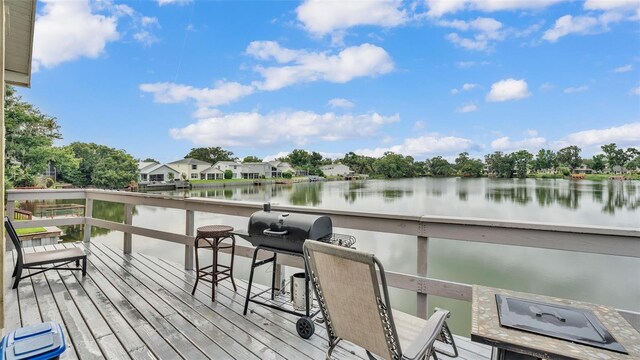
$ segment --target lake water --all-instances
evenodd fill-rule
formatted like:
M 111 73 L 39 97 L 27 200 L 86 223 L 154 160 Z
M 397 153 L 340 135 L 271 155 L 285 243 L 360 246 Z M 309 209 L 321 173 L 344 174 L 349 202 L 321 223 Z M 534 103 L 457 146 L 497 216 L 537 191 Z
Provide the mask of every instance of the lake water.
M 561 224 L 577 224 L 635 228 L 640 227 L 640 181 L 605 181 L 601 182 L 542 179 L 505 179 L 416 178 L 397 180 L 372 180 L 353 182 L 298 183 L 289 185 L 240 186 L 183 192 L 167 192 L 163 193 L 234 200 L 310 206 L 326 209 L 338 209 L 395 214 L 424 215 L 439 215 L 547 222 Z M 628 310 L 640 311 L 640 259 L 633 258 L 436 239 L 430 239 L 428 276 L 462 283 L 486 285 L 604 304 Z M 335 231 L 356 236 L 358 249 L 375 253 L 387 270 L 416 274 L 416 237 L 340 229 Z M 184 211 L 136 205 L 133 221 L 134 225 L 176 232 L 184 232 Z M 456 333 L 468 335 L 470 324 L 470 303 L 429 296 L 429 305 L 452 310 L 451 325 Z M 183 263 L 183 246 L 134 236 L 134 250 Z M 247 219 L 196 212 L 196 226 L 220 223 L 229 224 L 239 229 L 246 229 Z M 391 290 L 392 306 L 414 314 L 416 299 L 415 294 L 404 290 Z M 97 201 L 94 205 L 94 216 L 122 222 L 122 206 Z M 122 233 L 93 229 L 93 240 L 122 247 Z M 237 260 L 236 276 L 247 279 L 250 260 L 241 258 Z M 257 275 L 260 282 L 267 283 L 269 269 L 261 267 Z

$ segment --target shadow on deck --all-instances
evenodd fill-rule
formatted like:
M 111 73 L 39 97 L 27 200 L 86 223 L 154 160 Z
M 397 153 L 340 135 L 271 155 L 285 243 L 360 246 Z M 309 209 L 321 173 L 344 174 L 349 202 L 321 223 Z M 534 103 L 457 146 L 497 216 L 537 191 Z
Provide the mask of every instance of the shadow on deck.
M 238 293 L 232 291 L 230 282 L 224 280 L 218 288 L 216 302 L 212 303 L 210 284 L 200 283 L 195 296 L 190 295 L 194 279 L 193 271 L 185 271 L 181 265 L 138 253 L 124 255 L 121 250 L 97 243 L 86 244 L 79 243 L 44 247 L 49 249 L 67 246 L 80 246 L 89 254 L 88 274 L 84 279 L 79 272 L 51 271 L 21 281 L 18 290 L 10 290 L 14 254 L 7 251 L 5 262 L 5 329 L 9 330 L 43 321 L 54 321 L 64 324 L 68 348 L 60 359 L 324 359 L 328 346 L 326 330 L 322 324 L 316 324 L 316 333 L 308 341 L 298 337 L 295 328 L 296 317 L 255 305 L 251 306 L 247 317 L 242 315 L 247 282 L 237 279 Z M 490 348 L 456 336 L 461 359 L 490 359 Z M 334 353 L 335 359 L 367 359 L 364 350 L 347 343 L 343 343 Z

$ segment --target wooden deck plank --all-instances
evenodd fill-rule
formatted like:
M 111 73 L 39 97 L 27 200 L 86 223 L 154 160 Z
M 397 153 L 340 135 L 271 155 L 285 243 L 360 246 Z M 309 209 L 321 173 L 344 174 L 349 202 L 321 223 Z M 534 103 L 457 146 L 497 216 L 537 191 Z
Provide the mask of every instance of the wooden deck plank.
M 316 334 L 309 339 L 304 340 L 299 337 L 295 329 L 296 316 L 273 310 L 258 305 L 252 304 L 246 317 L 258 316 L 258 321 L 266 321 L 277 326 L 267 326 L 267 330 L 274 332 L 274 336 L 281 337 L 285 336 L 285 341 L 292 343 L 298 343 L 302 341 L 304 345 L 298 345 L 305 347 L 301 350 L 308 354 L 312 354 L 312 358 L 321 358 L 321 354 L 316 354 L 316 350 L 312 353 L 308 353 L 309 345 L 325 354 L 328 348 L 328 341 L 326 337 L 326 331 L 322 325 L 316 325 Z M 242 280 L 236 279 L 236 284 L 238 287 L 238 293 L 233 292 L 230 282 L 221 282 L 218 287 L 217 293 L 216 302 L 222 302 L 227 301 L 226 304 L 233 307 L 234 311 L 242 316 L 246 291 L 246 283 Z M 176 271 L 183 274 L 184 278 L 182 280 L 190 286 L 195 282 L 195 276 L 193 272 L 186 272 L 182 269 L 177 268 L 179 265 L 156 258 L 150 257 L 146 257 L 151 261 L 155 261 L 162 267 L 172 268 L 175 274 Z M 360 354 L 357 353 L 362 349 L 350 350 L 346 350 L 341 345 L 333 352 L 338 356 L 342 358 L 365 358 L 364 351 Z M 211 286 L 207 283 L 200 283 L 196 295 L 210 300 Z M 145 257 L 143 254 L 137 254 L 133 255 Z
M 272 336 L 259 327 L 253 322 L 240 315 L 222 304 L 218 303 L 211 305 L 210 295 L 203 299 L 199 296 L 193 297 L 191 294 L 192 285 L 173 278 L 173 274 L 167 273 L 156 265 L 147 261 L 143 258 L 137 258 L 132 260 L 132 264 L 137 264 L 141 271 L 146 271 L 153 275 L 156 281 L 164 286 L 169 291 L 176 293 L 180 292 L 185 296 L 180 296 L 182 299 L 193 304 L 193 309 L 224 327 L 239 340 L 259 353 L 261 358 L 284 358 L 289 359 L 300 358 L 304 358 L 307 356 L 279 338 Z
M 220 358 L 230 358 L 227 353 L 212 342 L 209 343 L 199 335 L 199 331 L 193 327 L 184 329 L 179 326 L 183 324 L 173 324 L 166 319 L 161 313 L 151 306 L 157 302 L 155 294 L 135 288 L 129 285 L 104 263 L 98 254 L 94 251 L 94 256 L 90 264 L 92 271 L 101 273 L 102 278 L 96 280 L 96 282 L 105 293 L 111 292 L 110 297 L 114 296 L 123 298 L 131 306 L 138 311 L 143 318 L 163 337 L 169 341 L 181 355 L 188 359 L 206 359 L 211 358 L 208 354 L 214 354 Z M 138 294 L 135 290 L 140 290 L 145 296 Z M 151 302 L 146 301 L 146 297 L 152 298 Z
M 4 331 L 3 335 L 13 330 L 21 327 L 20 309 L 17 291 L 12 289 L 13 279 L 11 276 L 15 265 L 15 254 L 12 250 L 5 254 L 5 263 L 4 274 L 5 278 L 4 287 L 4 320 L 5 322 L 3 331 Z
M 114 333 L 112 329 L 81 286 L 72 272 L 79 273 L 79 270 L 68 270 L 62 269 L 55 272 L 51 271 L 46 274 L 47 278 L 50 278 L 50 286 L 53 292 L 55 287 L 60 287 L 60 291 L 66 291 L 65 300 L 71 300 L 77 309 L 79 315 L 86 326 L 86 331 L 92 335 L 105 358 L 111 358 L 126 359 L 130 358 L 128 351 L 123 344 Z M 47 249 L 58 249 L 64 247 L 60 245 L 54 246 L 46 246 Z M 72 335 L 72 341 L 77 346 L 82 346 Z M 66 267 L 75 267 L 75 264 Z M 89 319 L 92 321 L 85 321 Z
M 86 250 L 89 258 L 88 275 L 83 278 L 79 271 L 57 270 L 22 280 L 19 291 L 13 290 L 14 296 L 6 296 L 5 308 L 13 313 L 13 325 L 39 322 L 43 319 L 56 319 L 64 324 L 71 348 L 63 354 L 63 359 L 152 359 L 156 358 L 165 359 L 324 359 L 328 346 L 326 330 L 322 324 L 316 324 L 316 335 L 307 340 L 300 338 L 295 331 L 296 316 L 252 304 L 246 317 L 242 315 L 247 283 L 237 278 L 238 292 L 233 292 L 230 281 L 223 281 L 218 288 L 216 302 L 211 302 L 211 286 L 206 283 L 199 284 L 195 296 L 191 295 L 195 272 L 184 270 L 181 265 L 138 253 L 124 254 L 118 249 L 97 243 L 57 244 L 55 248 L 76 246 Z M 461 360 L 490 359 L 490 348 L 456 335 Z M 333 359 L 366 359 L 364 350 L 345 342 L 334 353 Z M 10 277 L 14 255 L 8 251 L 5 255 L 5 276 Z M 256 285 L 254 293 L 267 287 Z M 5 292 L 9 293 L 10 281 Z
M 236 294 L 231 295 L 218 293 L 220 296 L 216 298 L 216 302 L 211 303 L 211 292 L 210 287 L 207 288 L 199 286 L 195 296 L 203 305 L 221 313 L 231 321 L 239 324 L 248 323 L 253 325 L 248 329 L 255 329 L 251 332 L 251 336 L 258 334 L 264 334 L 268 340 L 280 342 L 283 341 L 286 347 L 294 346 L 297 356 L 288 358 L 320 358 L 327 351 L 311 347 L 296 335 L 295 337 L 280 327 L 279 324 L 256 314 L 248 314 L 246 317 L 242 315 L 242 307 L 236 302 L 232 300 L 229 296 L 240 296 Z M 177 272 L 170 268 L 164 267 L 149 261 L 150 266 L 167 278 L 178 286 L 189 292 L 192 288 L 193 282 L 191 277 L 186 277 L 184 270 Z M 136 260 L 145 261 L 144 257 L 139 254 L 135 254 Z M 281 348 L 272 343 L 271 347 L 277 351 L 281 351 Z M 157 260 L 155 257 L 150 260 Z
M 28 303 L 27 307 L 21 307 L 21 313 L 23 317 L 23 326 L 27 326 L 43 322 L 53 321 L 62 325 L 67 348 L 65 352 L 61 355 L 61 359 L 79 359 L 76 347 L 71 340 L 70 336 L 70 332 L 66 325 L 45 277 L 44 273 L 43 273 L 21 280 L 18 286 L 18 290 L 25 289 L 26 291 L 20 294 L 31 295 L 37 304 L 36 306 L 31 305 L 29 299 L 23 299 Z M 25 253 L 33 252 L 34 248 L 24 248 Z M 26 272 L 30 275 L 30 270 Z M 29 319 L 25 321 L 25 316 Z
M 122 297 L 115 296 L 113 290 L 106 293 L 101 290 L 94 280 L 102 275 L 98 272 L 92 272 L 91 262 L 94 256 L 89 251 L 88 258 L 89 260 L 87 277 L 83 278 L 74 273 L 72 274 L 81 286 L 84 292 L 95 305 L 97 310 L 113 330 L 118 339 L 125 349 L 131 354 L 143 354 L 147 351 L 139 351 L 139 349 L 144 349 L 145 345 L 157 359 L 163 356 L 170 358 L 181 358 L 178 354 L 165 338 L 161 337 L 144 319 L 135 308 L 134 308 Z M 113 293 L 114 297 L 108 297 Z
M 105 257 L 109 257 L 113 262 L 109 265 L 120 266 L 125 270 L 133 277 L 139 280 L 142 284 L 148 288 L 152 287 L 158 295 L 161 298 L 177 311 L 179 316 L 190 323 L 213 341 L 215 341 L 224 349 L 235 358 L 242 359 L 257 359 L 260 352 L 257 355 L 251 352 L 232 336 L 225 332 L 233 332 L 235 326 L 231 323 L 219 325 L 228 325 L 224 328 L 220 328 L 213 322 L 193 309 L 193 305 L 188 303 L 190 299 L 193 304 L 193 298 L 190 294 L 186 295 L 181 292 L 171 291 L 166 290 L 162 284 L 156 281 L 162 279 L 154 276 L 155 272 L 151 271 L 140 271 L 134 262 L 120 257 L 105 245 L 100 247 L 94 247 L 94 252 L 96 248 L 101 250 Z M 250 340 L 248 336 L 245 339 Z

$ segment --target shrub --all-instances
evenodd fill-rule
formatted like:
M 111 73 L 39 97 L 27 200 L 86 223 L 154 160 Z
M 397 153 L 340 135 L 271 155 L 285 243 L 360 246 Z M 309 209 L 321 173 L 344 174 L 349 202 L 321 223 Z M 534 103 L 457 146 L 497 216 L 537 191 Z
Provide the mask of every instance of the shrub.
M 571 173 L 570 169 L 566 168 L 561 168 L 560 170 L 563 175 L 563 176 L 567 177 L 565 176 L 570 176 L 571 174 Z
M 283 174 L 282 172 L 282 177 L 286 179 L 291 179 L 293 176 L 294 175 L 290 172 L 284 172 Z
M 232 179 L 233 177 L 233 172 L 230 170 L 225 170 L 224 174 L 224 178 L 227 179 Z

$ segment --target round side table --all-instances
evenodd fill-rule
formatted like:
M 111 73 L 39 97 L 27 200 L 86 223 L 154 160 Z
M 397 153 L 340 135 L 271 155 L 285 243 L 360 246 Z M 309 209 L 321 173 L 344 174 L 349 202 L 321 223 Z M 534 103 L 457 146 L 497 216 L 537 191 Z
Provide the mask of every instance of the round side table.
M 196 273 L 196 280 L 191 294 L 194 295 L 199 281 L 204 281 L 212 283 L 212 301 L 215 301 L 216 287 L 220 281 L 230 278 L 235 292 L 237 290 L 233 275 L 233 269 L 235 250 L 235 238 L 231 231 L 233 231 L 233 227 L 225 225 L 209 225 L 209 226 L 198 227 L 194 245 L 195 247 Z M 207 266 L 200 268 L 198 249 L 205 249 L 212 250 L 213 258 L 212 265 Z M 230 265 L 223 265 L 218 263 L 218 250 L 223 249 L 231 248 L 231 256 Z M 232 243 L 222 243 L 225 239 L 230 239 Z

